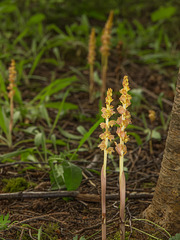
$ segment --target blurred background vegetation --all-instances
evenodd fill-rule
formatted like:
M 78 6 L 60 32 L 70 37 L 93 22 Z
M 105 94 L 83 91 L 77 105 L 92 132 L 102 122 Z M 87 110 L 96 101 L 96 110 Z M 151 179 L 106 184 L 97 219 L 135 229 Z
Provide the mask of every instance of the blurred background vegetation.
M 180 42 L 180 35 L 179 26 L 180 18 L 179 14 L 180 7 L 177 0 L 165 1 L 161 0 L 157 1 L 133 0 L 108 0 L 104 2 L 103 0 L 94 1 L 58 0 L 5 0 L 0 2 L 0 18 L 1 22 L 0 29 L 0 60 L 1 78 L 7 79 L 7 73 L 4 69 L 13 57 L 17 62 L 18 74 L 18 82 L 23 78 L 25 79 L 33 77 L 34 71 L 43 63 L 54 65 L 60 69 L 65 65 L 64 60 L 68 59 L 70 63 L 74 57 L 83 58 L 82 62 L 86 65 L 84 58 L 87 54 L 88 38 L 91 27 L 95 27 L 98 37 L 97 44 L 100 44 L 100 34 L 108 15 L 109 11 L 113 8 L 115 15 L 115 20 L 112 33 L 112 47 L 115 47 L 119 41 L 122 41 L 125 52 L 131 60 L 134 55 L 139 56 L 133 60 L 151 64 L 155 68 L 161 70 L 165 67 L 174 66 L 179 66 L 180 58 L 179 52 Z

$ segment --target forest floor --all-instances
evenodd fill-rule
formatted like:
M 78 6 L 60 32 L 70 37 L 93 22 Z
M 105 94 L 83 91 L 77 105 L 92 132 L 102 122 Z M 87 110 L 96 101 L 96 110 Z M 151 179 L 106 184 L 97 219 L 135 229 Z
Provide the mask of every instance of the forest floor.
M 9 199 L 1 200 L 0 209 L 3 215 L 9 214 L 12 225 L 9 229 L 0 232 L 0 239 L 12 240 L 19 239 L 37 239 L 31 235 L 42 226 L 42 231 L 51 237 L 51 238 L 43 234 L 41 239 L 50 239 L 69 240 L 78 235 L 79 239 L 83 236 L 87 239 L 101 239 L 101 203 L 99 202 L 100 190 L 100 178 L 99 174 L 103 160 L 103 153 L 98 147 L 88 152 L 79 152 L 79 160 L 73 162 L 83 169 L 83 180 L 78 190 L 80 194 L 87 194 L 80 197 L 65 199 L 58 197 L 54 197 L 19 199 Z M 129 239 L 150 239 L 145 235 L 133 230 L 131 226 L 143 230 L 139 224 L 135 220 L 151 202 L 157 181 L 165 146 L 165 142 L 167 135 L 167 130 L 160 130 L 161 140 L 152 139 L 153 153 L 150 154 L 149 141 L 145 141 L 147 135 L 137 130 L 135 131 L 140 135 L 143 144 L 139 146 L 133 136 L 130 136 L 130 140 L 127 144 L 128 152 L 125 157 L 126 157 L 125 167 L 127 168 L 127 191 L 126 214 L 127 224 L 126 231 L 134 231 Z M 121 59 L 121 64 L 118 60 L 115 50 L 111 55 L 109 63 L 108 76 L 108 86 L 115 90 L 120 89 L 122 84 L 121 80 L 126 73 L 128 75 L 131 89 L 142 88 L 143 101 L 138 107 L 134 106 L 132 117 L 132 123 L 137 126 L 144 127 L 140 114 L 144 112 L 149 128 L 153 128 L 162 125 L 160 118 L 160 108 L 158 104 L 158 97 L 163 91 L 164 95 L 162 101 L 164 118 L 167 120 L 172 108 L 174 94 L 172 89 L 169 85 L 169 80 L 174 69 L 167 70 L 166 74 L 160 73 L 146 65 L 138 64 L 126 59 Z M 86 117 L 91 118 L 95 117 L 99 111 L 99 97 L 90 105 L 89 98 L 88 92 L 71 92 L 67 100 L 78 105 L 79 109 L 68 113 L 57 123 L 65 130 L 72 134 L 78 134 L 76 129 L 79 124 L 77 115 L 83 113 Z M 109 160 L 108 164 L 107 183 L 107 193 L 109 197 L 107 200 L 107 231 L 109 239 L 112 239 L 119 227 L 118 173 L 115 169 L 114 164 L 118 165 L 118 160 L 116 156 L 113 161 Z M 2 164 L 0 176 L 1 180 L 5 178 L 23 177 L 29 181 L 36 184 L 35 188 L 31 187 L 25 192 L 44 191 L 49 192 L 51 184 L 49 178 L 48 168 L 36 169 L 25 169 L 26 165 L 20 162 L 15 165 Z M 24 101 L 29 101 L 37 92 L 37 84 L 34 80 L 29 88 L 21 87 L 22 96 Z M 148 118 L 148 109 L 155 110 L 157 117 L 153 127 Z M 40 76 L 48 75 L 49 68 L 42 64 L 37 71 Z M 27 135 L 23 132 L 19 132 L 12 137 L 15 144 L 20 139 L 26 139 Z M 70 70 L 67 63 L 62 70 L 56 73 L 58 78 Z M 94 132 L 91 137 L 97 140 L 102 132 L 99 126 Z M 49 133 L 47 123 L 41 119 L 35 123 L 37 126 L 42 125 L 47 129 L 46 135 Z M 93 124 L 82 119 L 80 120 L 85 129 L 89 129 Z M 0 145 L 0 152 L 6 153 L 12 151 L 5 147 Z M 81 73 L 88 82 L 88 70 L 81 70 Z M 52 119 L 56 119 L 56 112 L 50 109 L 49 113 Z M 168 239 L 168 236 L 156 233 L 160 239 Z M 40 88 L 44 87 L 48 84 L 42 81 L 38 83 Z M 58 148 L 58 152 L 66 150 L 62 146 Z M 61 140 L 64 137 L 57 131 L 57 135 Z M 115 97 L 115 102 L 118 103 L 118 96 Z M 27 143 L 26 147 L 30 147 L 32 143 Z M 2 189 L 4 185 L 2 180 L 0 184 Z M 88 171 L 89 167 L 96 171 Z M 153 233 L 158 232 L 156 226 Z M 72 144 L 71 149 L 77 147 Z M 48 149 L 52 148 L 50 143 Z

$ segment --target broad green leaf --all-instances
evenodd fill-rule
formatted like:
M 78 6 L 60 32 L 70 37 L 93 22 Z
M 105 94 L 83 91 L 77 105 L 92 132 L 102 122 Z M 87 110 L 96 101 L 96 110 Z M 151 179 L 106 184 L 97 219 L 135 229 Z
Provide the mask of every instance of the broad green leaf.
M 142 141 L 141 138 L 137 133 L 133 132 L 128 132 L 128 135 L 130 135 L 134 137 L 136 141 L 139 146 L 142 145 Z
M 36 134 L 34 139 L 34 143 L 38 148 L 38 146 L 43 145 L 44 138 L 43 140 L 44 136 L 43 138 L 43 133 L 40 132 Z
M 20 150 L 20 149 L 16 151 L 8 153 L 1 155 L 0 154 L 0 159 L 1 161 L 5 159 L 11 158 L 16 156 L 20 156 L 19 155 L 28 151 L 30 152 L 34 151 L 34 148 L 27 148 L 29 149 Z
M 23 103 L 21 95 L 21 93 L 17 87 L 15 89 L 15 93 L 14 100 L 20 104 L 22 104 Z
M 161 134 L 154 129 L 152 131 L 152 138 L 159 140 L 161 140 Z
M 180 233 L 177 233 L 176 235 L 169 238 L 169 240 L 180 240 Z
M 8 100 L 6 87 L 5 82 L 3 78 L 2 74 L 0 74 L 0 84 L 1 94 L 4 93 L 3 96 L 4 96 L 6 100 Z
M 36 133 L 37 127 L 35 126 L 32 126 L 28 127 L 28 128 L 23 130 L 23 132 L 30 134 L 31 134 L 35 135 Z
M 77 140 L 78 140 L 82 138 L 82 136 L 78 136 L 70 133 L 64 130 L 60 127 L 58 127 L 59 130 L 62 135 L 68 139 Z
M 169 19 L 176 13 L 176 8 L 174 6 L 170 6 L 164 7 L 166 6 L 161 6 L 160 8 L 155 11 L 151 14 L 151 18 L 154 23 L 156 21 Z
M 127 126 L 126 129 L 136 129 L 142 131 L 144 131 L 144 128 L 131 124 Z
M 0 14 L 6 13 L 10 13 L 16 11 L 17 9 L 16 5 L 13 5 L 13 3 L 9 4 L 8 2 L 6 5 L 5 1 L 0 7 Z
M 33 25 L 37 24 L 41 22 L 45 19 L 45 15 L 40 13 L 38 13 L 32 16 L 31 17 L 27 23 L 27 25 Z
M 78 109 L 78 106 L 75 104 L 67 102 L 65 102 L 63 106 L 63 111 L 71 110 Z M 47 102 L 49 103 L 45 103 L 45 105 L 48 109 L 49 108 L 59 109 L 59 107 L 61 103 L 62 102 Z
M 5 115 L 2 107 L 1 106 L 0 104 L 0 126 L 4 133 L 7 135 L 8 131 L 7 126 L 5 120 Z
M 63 161 L 62 166 L 63 166 L 64 174 L 64 179 L 66 187 L 68 191 L 72 191 L 76 190 L 79 186 L 82 180 L 82 170 L 77 166 L 67 161 Z
M 55 143 L 56 145 L 65 146 L 67 145 L 64 141 L 60 139 L 56 139 Z M 53 144 L 52 138 L 51 140 L 47 139 L 46 138 L 46 143 L 52 143 Z

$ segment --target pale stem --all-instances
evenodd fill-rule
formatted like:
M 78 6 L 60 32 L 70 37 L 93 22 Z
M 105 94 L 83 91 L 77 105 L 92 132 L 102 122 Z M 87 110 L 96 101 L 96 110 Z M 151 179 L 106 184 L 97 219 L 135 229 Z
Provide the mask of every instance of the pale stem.
M 107 152 L 108 142 L 108 138 L 106 137 L 105 141 L 106 149 L 104 151 L 104 170 L 103 168 L 104 177 L 106 177 L 106 173 L 107 161 Z M 106 126 L 108 126 L 109 120 L 110 119 L 106 118 Z

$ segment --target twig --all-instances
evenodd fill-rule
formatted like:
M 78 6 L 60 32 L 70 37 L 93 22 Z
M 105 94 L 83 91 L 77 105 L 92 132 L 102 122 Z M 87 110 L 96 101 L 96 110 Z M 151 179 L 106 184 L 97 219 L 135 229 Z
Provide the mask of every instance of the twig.
M 0 196 L 0 200 L 10 199 L 14 199 L 41 198 L 46 198 L 69 197 L 73 197 L 79 200 L 90 202 L 100 202 L 101 198 L 100 199 L 100 195 L 94 194 L 84 194 L 80 193 L 77 191 L 54 191 L 48 192 L 42 191 L 44 192 L 26 192 L 6 193 L 1 193 Z M 151 198 L 153 197 L 153 193 L 141 192 L 142 193 L 135 192 L 129 193 L 129 195 L 127 191 L 127 197 L 130 199 L 147 198 Z M 119 194 L 106 194 L 106 200 L 115 200 L 119 199 Z
M 37 164 L 46 165 L 49 163 L 39 162 L 14 162 L 12 163 L 0 164 L 0 168 L 5 167 L 16 165 L 21 165 L 22 164 L 23 165 L 28 164 L 32 165 Z
M 87 230 L 93 229 L 98 227 L 101 226 L 101 223 L 98 223 L 98 224 L 88 227 L 87 227 L 75 232 L 74 234 L 79 234 Z M 116 218 L 112 220 L 107 221 L 107 224 L 110 224 L 111 223 L 119 220 L 119 216 L 118 218 Z

